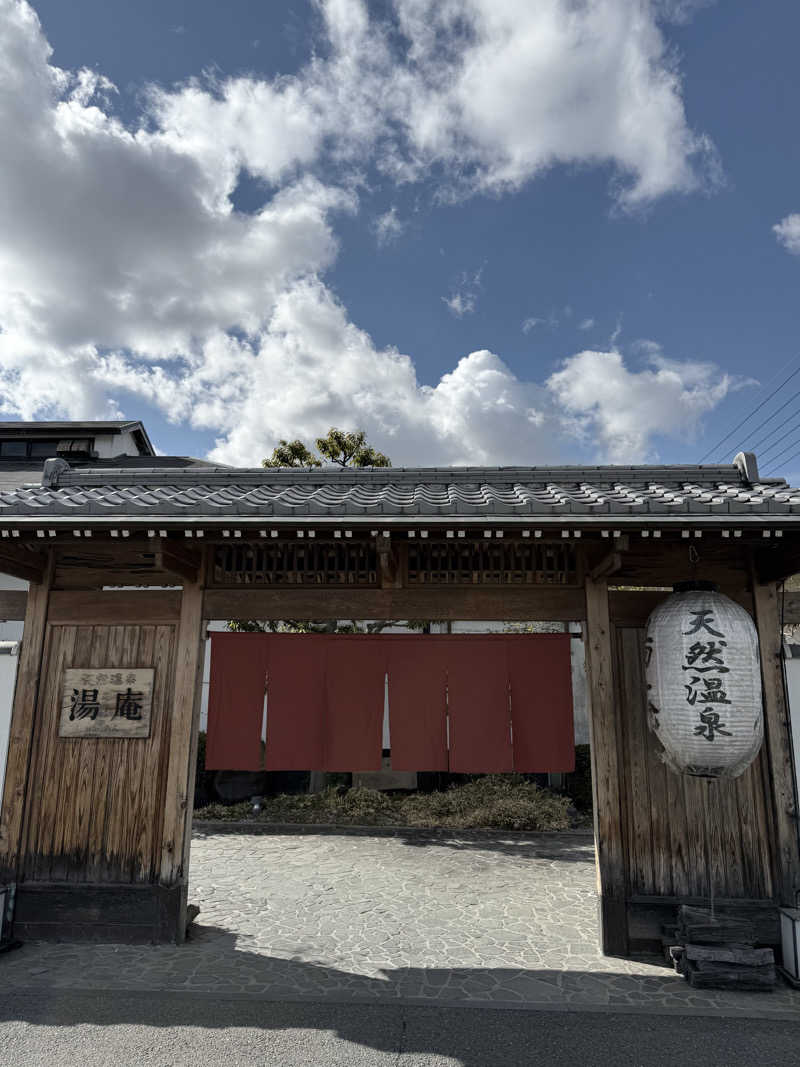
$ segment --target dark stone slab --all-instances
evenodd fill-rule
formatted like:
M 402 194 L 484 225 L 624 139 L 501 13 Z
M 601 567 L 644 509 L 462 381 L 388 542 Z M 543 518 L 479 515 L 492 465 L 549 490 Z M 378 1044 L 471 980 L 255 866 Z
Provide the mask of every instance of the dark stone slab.
M 17 886 L 13 931 L 14 937 L 24 940 L 84 941 L 124 943 L 174 943 L 184 938 L 180 928 L 183 893 L 183 886 L 47 883 L 23 884 Z

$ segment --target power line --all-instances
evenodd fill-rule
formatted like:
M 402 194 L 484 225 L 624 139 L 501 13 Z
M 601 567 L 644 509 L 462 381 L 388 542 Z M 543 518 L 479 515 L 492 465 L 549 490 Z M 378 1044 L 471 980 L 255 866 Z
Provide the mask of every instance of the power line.
M 769 447 L 765 449 L 763 455 L 758 458 L 766 460 L 766 458 L 780 443 L 797 430 L 800 425 L 796 420 L 795 423 L 783 434 L 772 443 Z M 756 446 L 752 446 L 750 450 L 754 452 Z M 779 426 L 778 429 L 783 428 Z
M 797 447 L 800 443 L 800 439 L 796 439 L 789 445 L 776 455 L 768 462 L 771 464 L 775 464 L 780 459 L 788 452 Z
M 730 431 L 714 446 L 703 456 L 699 462 L 702 463 L 728 440 L 734 434 L 760 410 L 793 378 L 800 372 L 800 367 L 797 367 L 780 385 Z M 789 365 L 797 359 L 797 355 L 785 365 Z
M 800 389 L 763 421 L 756 426 L 754 432 L 755 432 L 768 423 L 773 419 L 791 403 L 799 397 L 800 397 Z M 800 372 L 800 368 L 795 372 L 796 373 Z
M 772 468 L 772 470 L 762 477 L 771 477 L 781 466 L 785 467 L 799 457 L 800 457 L 800 450 L 787 459 L 777 466 Z
M 785 422 L 772 430 L 756 442 L 747 446 L 750 451 L 755 451 L 782 429 L 785 424 Z M 766 451 L 768 452 L 773 446 L 771 445 Z

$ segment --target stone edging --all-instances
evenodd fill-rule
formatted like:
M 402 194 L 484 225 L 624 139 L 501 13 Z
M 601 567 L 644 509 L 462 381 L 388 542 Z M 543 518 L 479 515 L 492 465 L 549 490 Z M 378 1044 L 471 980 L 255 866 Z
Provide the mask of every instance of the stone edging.
M 355 825 L 300 823 L 272 823 L 254 820 L 229 821 L 221 820 L 194 820 L 192 829 L 206 832 L 270 834 L 281 835 L 319 834 L 326 835 L 385 836 L 391 837 L 412 835 L 425 836 L 462 836 L 484 839 L 507 837 L 526 839 L 533 838 L 554 839 L 565 837 L 593 841 L 592 830 L 574 829 L 555 831 L 525 831 L 493 829 L 465 829 L 434 827 L 369 825 Z

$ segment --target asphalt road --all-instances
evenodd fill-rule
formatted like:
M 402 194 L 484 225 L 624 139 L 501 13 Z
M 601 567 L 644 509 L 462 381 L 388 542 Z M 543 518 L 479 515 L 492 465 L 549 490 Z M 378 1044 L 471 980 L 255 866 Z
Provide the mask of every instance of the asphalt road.
M 800 1021 L 721 1017 L 451 1008 L 382 1005 L 291 1003 L 147 993 L 15 993 L 0 991 L 0 1066 L 5 1067 L 185 1067 L 312 1067 L 454 1067 L 510 1067 L 527 1064 L 548 1067 L 619 1064 L 629 1067 L 672 1067 L 676 1064 L 700 1063 L 705 1067 L 790 1065 L 800 1063 Z

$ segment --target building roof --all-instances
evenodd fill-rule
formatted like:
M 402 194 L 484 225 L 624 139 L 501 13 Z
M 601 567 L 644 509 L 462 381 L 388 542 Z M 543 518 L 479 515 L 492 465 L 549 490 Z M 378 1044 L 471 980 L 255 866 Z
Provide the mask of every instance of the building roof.
M 93 472 L 113 471 L 125 474 L 143 468 L 149 471 L 164 469 L 173 470 L 219 468 L 201 459 L 189 457 L 142 455 L 137 456 L 122 455 L 107 459 L 96 459 L 80 462 L 70 461 L 70 468 L 76 474 L 88 466 Z M 0 458 L 0 494 L 25 487 L 29 488 L 41 486 L 44 460 L 32 458 Z
M 800 489 L 790 488 L 783 479 L 758 479 L 754 456 L 739 456 L 733 465 L 695 466 L 496 467 L 388 469 L 248 469 L 215 467 L 199 461 L 169 457 L 107 462 L 75 469 L 61 460 L 48 461 L 41 484 L 0 491 L 0 525 L 83 522 L 106 524 L 167 523 L 206 525 L 345 521 L 354 525 L 501 521 L 506 525 L 543 523 L 669 525 L 703 522 L 737 525 L 775 520 L 800 520 Z
M 88 421 L 0 421 L 0 438 L 6 439 L 23 437 L 27 439 L 60 437 L 71 439 L 99 435 L 120 435 L 124 433 L 131 433 L 136 437 L 142 454 L 155 457 L 155 450 L 141 420 L 90 420 Z

